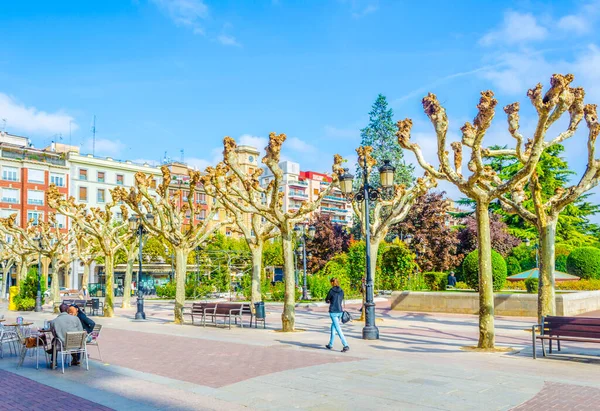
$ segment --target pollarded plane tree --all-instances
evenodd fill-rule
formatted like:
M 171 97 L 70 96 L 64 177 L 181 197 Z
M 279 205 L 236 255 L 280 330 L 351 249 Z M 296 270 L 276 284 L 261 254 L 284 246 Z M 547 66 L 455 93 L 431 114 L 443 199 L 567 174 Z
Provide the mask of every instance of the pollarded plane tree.
M 2 281 L 0 285 L 0 295 L 5 295 L 6 293 L 7 280 L 10 274 L 11 268 L 16 265 L 17 260 L 17 256 L 0 237 L 0 266 L 2 270 Z
M 221 206 L 218 202 L 212 206 L 210 213 L 205 219 L 200 219 L 202 208 L 200 204 L 194 201 L 200 178 L 200 171 L 189 170 L 189 191 L 187 201 L 180 203 L 169 194 L 169 187 L 171 180 L 171 174 L 168 166 L 162 166 L 162 181 L 156 190 L 156 196 L 150 190 L 153 177 L 140 172 L 135 175 L 135 186 L 128 191 L 120 186 L 115 190 L 115 194 L 127 204 L 141 219 L 143 225 L 150 235 L 160 238 L 174 250 L 175 260 L 175 272 L 176 292 L 174 314 L 174 323 L 183 324 L 182 310 L 185 303 L 185 286 L 187 271 L 187 262 L 190 252 L 207 241 L 222 225 L 232 223 L 228 220 L 220 221 L 212 221 Z
M 78 241 L 84 236 L 93 237 L 97 243 L 100 253 L 104 257 L 105 285 L 104 317 L 114 317 L 114 265 L 115 255 L 118 250 L 124 247 L 124 243 L 122 233 L 127 230 L 128 209 L 122 204 L 119 208 L 122 214 L 122 221 L 117 221 L 114 217 L 113 209 L 117 207 L 118 198 L 115 194 L 115 190 L 111 191 L 111 201 L 105 205 L 104 209 L 97 207 L 87 210 L 84 204 L 78 204 L 73 197 L 65 198 L 54 185 L 50 185 L 47 193 L 48 205 L 70 219 L 77 228 Z
M 25 279 L 29 267 L 35 262 L 36 256 L 29 251 L 24 246 L 24 239 L 20 234 L 16 236 L 8 234 L 3 229 L 1 239 L 2 243 L 2 255 L 4 260 L 4 273 L 3 282 L 5 282 L 13 265 L 16 265 L 15 285 L 19 286 L 21 280 Z M 0 227 L 5 226 L 4 219 L 0 219 Z
M 81 283 L 81 288 L 87 288 L 88 286 L 92 263 L 93 263 L 98 255 L 99 247 L 98 241 L 96 237 L 86 235 L 75 226 L 75 235 L 76 239 L 75 244 L 75 249 L 77 258 L 83 265 L 84 270 Z
M 282 330 L 286 332 L 295 331 L 295 285 L 293 247 L 293 231 L 294 225 L 307 219 L 319 206 L 325 196 L 330 195 L 338 180 L 336 171 L 342 160 L 337 154 L 334 158 L 334 165 L 332 177 L 332 184 L 318 194 L 315 199 L 304 201 L 298 209 L 285 211 L 283 201 L 283 192 L 278 191 L 284 184 L 284 174 L 279 165 L 282 145 L 286 139 L 286 134 L 270 133 L 266 154 L 262 159 L 262 163 L 269 169 L 273 176 L 271 181 L 265 186 L 261 186 L 259 178 L 264 170 L 258 169 L 251 176 L 244 172 L 238 163 L 236 151 L 237 146 L 234 140 L 228 136 L 224 138 L 223 164 L 218 165 L 216 173 L 222 177 L 212 180 L 221 194 L 230 198 L 230 204 L 238 208 L 240 212 L 250 214 L 258 214 L 262 224 L 271 224 L 278 230 L 282 240 L 285 290 L 284 305 L 282 316 Z M 208 170 L 207 174 L 212 174 L 214 170 Z
M 490 166 L 484 164 L 485 157 L 492 155 L 492 151 L 482 146 L 483 139 L 494 117 L 497 101 L 491 91 L 482 92 L 477 114 L 472 125 L 469 121 L 461 128 L 462 138 L 460 142 L 453 142 L 451 146 L 454 153 L 454 160 L 452 166 L 446 144 L 448 127 L 448 119 L 445 111 L 434 94 L 430 93 L 422 101 L 425 112 L 433 124 L 437 138 L 437 157 L 440 164 L 438 170 L 426 161 L 418 144 L 410 142 L 412 120 L 406 119 L 398 122 L 398 142 L 403 148 L 413 151 L 419 164 L 435 178 L 446 180 L 455 185 L 465 195 L 475 201 L 476 205 L 475 213 L 478 226 L 479 270 L 479 334 L 478 349 L 493 349 L 495 344 L 493 279 L 492 275 L 489 206 L 492 201 L 522 188 L 529 180 L 535 170 L 545 146 L 545 138 L 548 128 L 560 118 L 573 104 L 573 92 L 569 86 L 573 76 L 553 75 L 550 88 L 544 96 L 541 84 L 529 90 L 527 94 L 536 110 L 538 119 L 535 131 L 524 145 L 518 141 L 516 150 L 520 152 L 524 160 L 521 169 L 509 179 L 502 182 Z M 517 102 L 503 108 L 508 116 L 509 126 L 514 127 L 516 114 L 520 108 Z M 472 151 L 468 164 L 469 176 L 464 176 L 461 169 L 464 146 Z M 573 115 L 569 127 L 573 127 Z
M 37 225 L 30 219 L 26 228 L 20 227 L 16 221 L 16 214 L 0 220 L 0 229 L 4 234 L 9 235 L 20 244 L 20 249 L 33 258 L 44 256 L 51 261 L 52 271 L 52 287 L 51 291 L 53 302 L 60 302 L 59 287 L 59 274 L 61 267 L 60 261 L 69 253 L 70 244 L 72 237 L 68 231 L 62 231 L 57 223 L 54 213 L 50 213 L 47 222 L 40 221 Z M 20 281 L 27 275 L 27 264 L 21 264 Z M 46 285 L 48 281 L 45 273 L 43 280 Z
M 262 301 L 261 284 L 263 249 L 265 242 L 280 235 L 277 229 L 272 223 L 265 220 L 260 214 L 243 212 L 238 205 L 242 200 L 226 188 L 232 185 L 242 187 L 244 181 L 253 178 L 257 179 L 259 175 L 255 170 L 252 175 L 243 172 L 237 163 L 234 167 L 239 169 L 245 177 L 241 178 L 234 172 L 229 172 L 230 167 L 220 163 L 216 168 L 208 167 L 205 175 L 200 178 L 208 195 L 218 199 L 234 218 L 237 229 L 244 237 L 251 251 L 252 259 L 251 302 L 254 303 Z M 248 195 L 254 196 L 256 204 L 260 202 L 261 194 L 258 190 L 248 191 Z
M 516 213 L 536 228 L 539 236 L 539 257 L 538 317 L 556 314 L 555 289 L 555 245 L 556 231 L 559 215 L 568 205 L 573 203 L 582 195 L 597 185 L 600 177 L 600 160 L 595 158 L 596 141 L 600 132 L 600 125 L 598 121 L 597 106 L 593 104 L 583 105 L 584 91 L 580 88 L 573 88 L 568 90 L 562 100 L 563 108 L 569 110 L 570 120 L 568 129 L 552 140 L 543 143 L 545 148 L 561 143 L 574 135 L 581 120 L 585 119 L 588 128 L 587 143 L 587 168 L 577 183 L 567 187 L 558 187 L 550 198 L 544 195 L 537 170 L 533 173 L 529 182 L 525 187 L 518 187 L 509 195 L 499 197 L 503 208 L 510 213 Z M 513 150 L 498 150 L 489 152 L 488 156 L 510 156 L 516 159 L 521 165 L 526 163 L 527 157 L 521 148 L 523 139 L 519 131 L 519 119 L 517 109 L 509 120 L 509 130 L 511 134 L 517 141 L 517 148 Z M 532 203 L 532 208 L 526 206 L 526 202 Z

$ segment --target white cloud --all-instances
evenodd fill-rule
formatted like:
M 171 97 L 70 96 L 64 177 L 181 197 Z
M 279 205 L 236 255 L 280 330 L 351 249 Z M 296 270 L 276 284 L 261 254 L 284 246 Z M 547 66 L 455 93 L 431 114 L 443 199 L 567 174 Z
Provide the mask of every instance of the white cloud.
M 349 5 L 351 14 L 353 18 L 358 19 L 365 16 L 376 12 L 379 8 L 379 4 L 378 0 L 339 0 L 341 4 Z
M 84 144 L 82 145 L 82 149 L 84 152 L 93 153 L 97 156 L 108 156 L 118 158 L 122 153 L 126 146 L 119 140 L 100 139 L 96 138 L 95 143 L 92 139 L 86 140 Z
M 577 34 L 583 34 L 587 33 L 590 29 L 588 22 L 583 16 L 573 15 L 569 15 L 561 18 L 558 22 L 558 27 L 562 30 L 576 33 Z
M 71 131 L 79 129 L 72 116 L 62 111 L 51 113 L 39 110 L 32 106 L 27 107 L 10 96 L 0 92 L 0 123 L 4 118 L 6 121 L 7 131 L 13 130 L 18 133 L 40 133 L 55 134 L 59 133 L 68 134 L 70 122 L 71 124 Z
M 204 35 L 204 31 L 200 23 L 203 20 L 207 18 L 209 14 L 208 7 L 203 1 L 199 0 L 150 0 L 162 11 L 178 26 L 190 28 L 194 34 Z
M 238 42 L 234 36 L 229 35 L 225 34 L 222 34 L 217 37 L 217 41 L 221 44 L 227 46 L 241 47 L 242 45 Z
M 317 151 L 315 147 L 308 143 L 296 137 L 289 137 L 284 144 L 284 147 L 288 150 L 290 150 L 296 153 L 313 153 Z
M 529 13 L 522 13 L 511 11 L 505 13 L 503 24 L 499 29 L 490 32 L 480 39 L 479 43 L 484 46 L 490 46 L 498 44 L 504 44 L 511 45 L 543 40 L 548 36 L 548 30 L 537 23 L 536 17 Z
M 264 137 L 254 136 L 249 134 L 245 134 L 240 136 L 238 140 L 238 145 L 245 145 L 250 146 L 256 148 L 260 150 L 264 150 L 268 143 L 268 139 Z

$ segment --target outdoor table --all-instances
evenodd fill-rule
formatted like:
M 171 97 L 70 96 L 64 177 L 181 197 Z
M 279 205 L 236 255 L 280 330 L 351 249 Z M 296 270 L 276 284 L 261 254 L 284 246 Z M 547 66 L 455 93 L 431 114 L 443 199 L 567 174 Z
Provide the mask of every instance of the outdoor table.
M 33 322 L 25 322 L 23 323 L 16 323 L 4 324 L 5 327 L 25 327 L 33 325 Z

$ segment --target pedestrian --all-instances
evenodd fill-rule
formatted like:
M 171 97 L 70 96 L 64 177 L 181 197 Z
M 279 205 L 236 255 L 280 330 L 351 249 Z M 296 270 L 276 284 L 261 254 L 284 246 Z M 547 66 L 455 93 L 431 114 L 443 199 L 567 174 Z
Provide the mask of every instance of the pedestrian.
M 344 299 L 344 292 L 340 286 L 338 278 L 331 278 L 330 281 L 332 287 L 329 291 L 325 300 L 329 305 L 329 314 L 332 322 L 331 327 L 330 340 L 326 347 L 326 348 L 331 350 L 333 347 L 336 331 L 341 341 L 343 346 L 342 352 L 346 352 L 349 351 L 349 347 L 340 326 L 341 319 L 343 311 L 342 306 L 342 302 Z
M 447 281 L 448 284 L 446 285 L 450 288 L 455 288 L 456 286 L 457 281 L 455 275 L 453 271 L 451 271 L 448 276 Z

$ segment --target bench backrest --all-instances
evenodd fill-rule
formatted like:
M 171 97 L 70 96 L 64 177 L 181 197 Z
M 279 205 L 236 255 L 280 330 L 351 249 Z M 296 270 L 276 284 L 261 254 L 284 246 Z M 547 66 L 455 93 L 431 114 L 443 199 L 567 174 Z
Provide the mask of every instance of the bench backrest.
M 542 318 L 544 328 L 542 332 L 543 335 L 571 337 L 592 338 L 600 338 L 600 318 L 582 317 L 564 317 L 548 316 Z
M 200 313 L 205 312 L 203 311 L 208 308 L 212 309 L 213 308 L 218 304 L 216 303 L 200 302 L 202 303 L 193 303 L 192 306 L 192 313 Z
M 251 304 L 247 303 L 243 303 L 242 306 L 242 314 L 254 314 L 254 310 L 252 309 Z
M 228 314 L 233 310 L 240 310 L 243 304 L 239 303 L 217 303 L 215 312 L 218 314 Z

